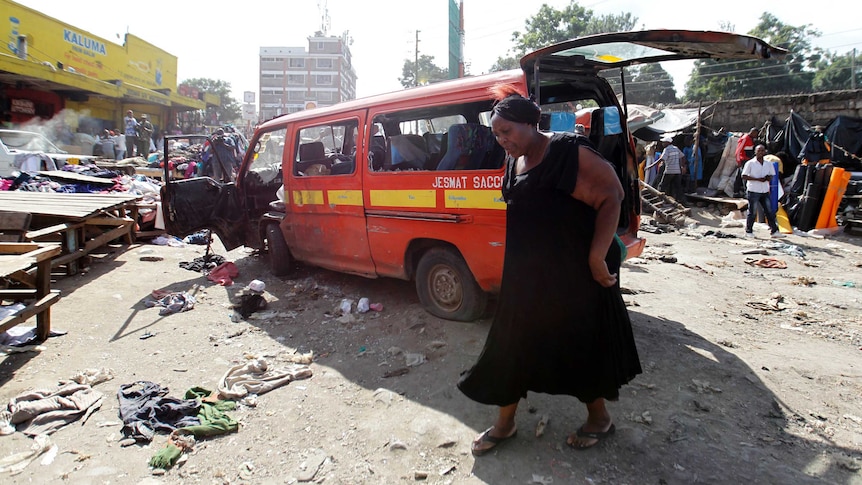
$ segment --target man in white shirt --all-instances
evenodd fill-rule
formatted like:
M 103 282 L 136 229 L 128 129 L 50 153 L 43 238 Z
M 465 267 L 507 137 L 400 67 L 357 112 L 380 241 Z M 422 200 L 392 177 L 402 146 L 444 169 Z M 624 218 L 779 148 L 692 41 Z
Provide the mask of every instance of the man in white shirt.
M 657 162 L 663 163 L 664 167 L 664 172 L 660 184 L 660 190 L 668 194 L 681 204 L 684 203 L 683 197 L 684 197 L 682 186 L 682 177 L 687 171 L 687 162 L 683 153 L 680 149 L 673 144 L 673 137 L 666 135 L 660 139 L 663 145 L 663 150 L 661 156 Z
M 746 184 L 748 204 L 748 213 L 746 221 L 745 238 L 754 238 L 753 229 L 757 205 L 761 205 L 773 238 L 780 238 L 785 236 L 779 232 L 774 213 L 771 208 L 770 195 L 770 179 L 775 176 L 773 164 L 765 161 L 766 149 L 765 145 L 756 145 L 755 150 L 755 157 L 746 162 L 742 171 L 742 178 Z

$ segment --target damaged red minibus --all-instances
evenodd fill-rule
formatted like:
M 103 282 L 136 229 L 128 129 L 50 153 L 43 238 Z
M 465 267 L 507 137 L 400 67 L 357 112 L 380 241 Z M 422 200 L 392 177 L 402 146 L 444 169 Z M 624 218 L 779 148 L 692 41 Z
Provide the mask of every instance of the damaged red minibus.
M 258 126 L 235 181 L 221 182 L 207 177 L 168 181 L 161 191 L 166 230 L 179 237 L 207 228 L 214 230 L 227 250 L 243 245 L 267 251 L 274 274 L 287 275 L 296 261 L 333 270 L 368 277 L 390 277 L 414 281 L 420 301 L 429 312 L 445 319 L 472 321 L 484 313 L 488 296 L 498 291 L 502 272 L 506 215 L 500 191 L 505 154 L 490 132 L 491 85 L 512 82 L 534 97 L 544 112 L 543 130 L 573 131 L 575 107 L 593 107 L 587 136 L 600 153 L 613 164 L 625 190 L 617 233 L 627 246 L 629 257 L 640 254 L 646 242 L 639 235 L 640 194 L 632 140 L 626 125 L 624 88 L 620 98 L 600 72 L 640 63 L 698 58 L 762 59 L 783 55 L 784 51 L 753 37 L 724 32 L 658 30 L 601 34 L 570 40 L 532 52 L 521 59 L 521 69 L 465 78 L 379 95 L 282 116 Z

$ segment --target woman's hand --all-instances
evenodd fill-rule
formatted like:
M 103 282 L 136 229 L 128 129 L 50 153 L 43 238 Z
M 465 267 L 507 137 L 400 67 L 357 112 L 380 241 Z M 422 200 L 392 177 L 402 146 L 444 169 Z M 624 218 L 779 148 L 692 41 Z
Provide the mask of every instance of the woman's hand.
M 590 267 L 593 279 L 603 287 L 611 287 L 617 283 L 617 274 L 611 274 L 608 269 L 606 262 L 603 260 L 590 261 Z

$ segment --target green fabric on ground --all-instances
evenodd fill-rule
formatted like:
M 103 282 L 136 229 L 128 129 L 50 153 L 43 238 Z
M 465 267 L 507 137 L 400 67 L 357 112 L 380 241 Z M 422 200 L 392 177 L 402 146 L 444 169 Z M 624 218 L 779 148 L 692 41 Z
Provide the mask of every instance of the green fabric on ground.
M 176 429 L 180 434 L 191 434 L 196 438 L 214 436 L 238 431 L 238 422 L 224 412 L 237 409 L 234 401 L 220 400 L 213 403 L 202 401 L 213 393 L 202 387 L 193 387 L 186 391 L 184 399 L 197 399 L 201 404 L 197 417 L 200 421 L 200 425 L 189 426 Z M 149 465 L 155 468 L 168 469 L 174 465 L 182 454 L 182 449 L 169 442 L 166 447 L 156 453 L 151 459 Z
M 168 444 L 167 446 L 156 453 L 149 462 L 149 465 L 154 468 L 168 469 L 175 464 L 182 454 L 182 450 L 178 447 L 172 444 Z
M 202 402 L 197 416 L 202 424 L 180 428 L 179 431 L 185 434 L 193 434 L 196 438 L 214 436 L 234 432 L 238 430 L 238 422 L 224 412 L 231 411 L 236 409 L 236 403 L 232 401 L 220 400 L 214 403 Z M 201 387 L 193 387 L 186 392 L 185 399 L 202 399 L 211 395 L 212 391 L 206 389 Z

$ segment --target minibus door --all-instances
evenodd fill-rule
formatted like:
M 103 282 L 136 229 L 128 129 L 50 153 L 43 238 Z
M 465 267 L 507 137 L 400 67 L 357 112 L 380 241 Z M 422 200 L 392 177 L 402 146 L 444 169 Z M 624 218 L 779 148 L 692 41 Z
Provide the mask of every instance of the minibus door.
M 208 228 L 217 234 L 226 250 L 231 250 L 244 244 L 248 223 L 235 182 L 225 175 L 225 180 L 218 181 L 210 177 L 198 177 L 187 179 L 173 180 L 165 162 L 165 183 L 161 188 L 160 193 L 165 229 L 169 235 L 183 237 Z M 169 160 L 168 153 L 169 140 L 184 139 L 201 142 L 208 137 L 200 135 L 165 135 L 165 160 Z
M 293 130 L 292 156 L 288 156 L 289 165 L 285 172 L 285 198 L 289 206 L 283 226 L 286 240 L 295 258 L 321 267 L 366 276 L 376 276 L 367 236 L 367 228 L 362 193 L 362 176 L 366 166 L 364 156 L 365 148 L 358 141 L 362 139 L 360 127 L 364 126 L 365 111 L 342 113 L 329 120 L 309 120 Z

